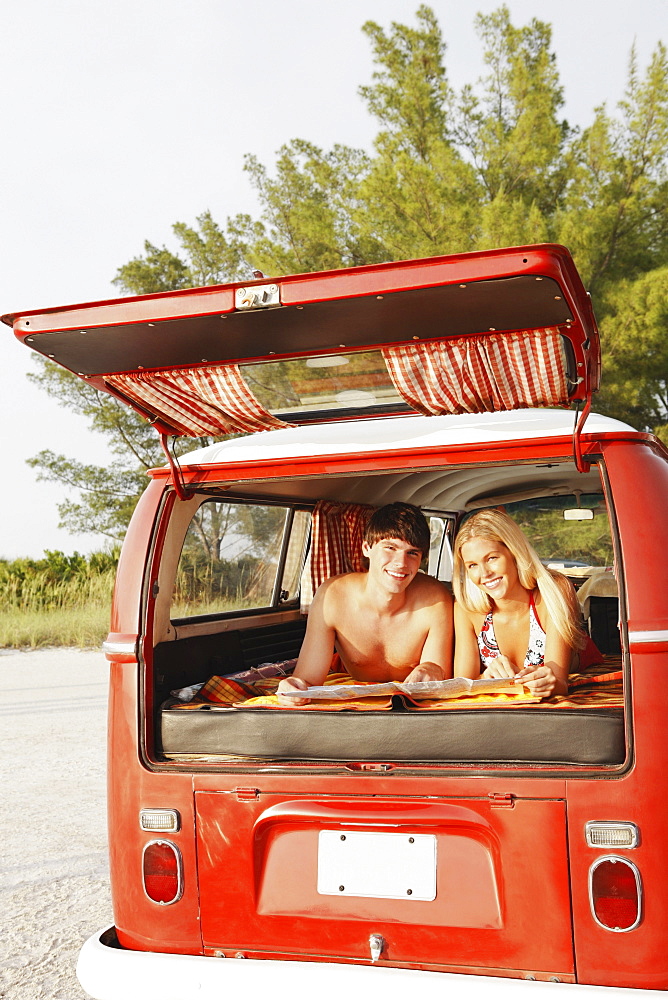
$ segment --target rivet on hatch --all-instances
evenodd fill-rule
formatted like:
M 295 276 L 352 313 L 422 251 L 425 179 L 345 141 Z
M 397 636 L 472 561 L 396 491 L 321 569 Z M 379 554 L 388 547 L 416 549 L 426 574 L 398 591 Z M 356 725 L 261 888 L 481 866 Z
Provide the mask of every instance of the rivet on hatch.
M 386 944 L 384 937 L 379 934 L 371 934 L 369 938 L 370 954 L 372 963 L 374 963 L 380 958 L 382 953 L 385 948 Z

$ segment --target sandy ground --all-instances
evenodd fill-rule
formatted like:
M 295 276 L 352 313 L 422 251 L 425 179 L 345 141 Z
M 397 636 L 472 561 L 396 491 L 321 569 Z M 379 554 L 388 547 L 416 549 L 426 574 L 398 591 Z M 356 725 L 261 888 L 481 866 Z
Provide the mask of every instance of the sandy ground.
M 33 652 L 0 652 L 0 995 L 7 1000 L 83 1000 L 86 996 L 75 978 L 75 964 L 82 942 L 96 929 L 112 922 L 108 880 L 105 789 L 107 662 L 101 652 L 52 649 Z

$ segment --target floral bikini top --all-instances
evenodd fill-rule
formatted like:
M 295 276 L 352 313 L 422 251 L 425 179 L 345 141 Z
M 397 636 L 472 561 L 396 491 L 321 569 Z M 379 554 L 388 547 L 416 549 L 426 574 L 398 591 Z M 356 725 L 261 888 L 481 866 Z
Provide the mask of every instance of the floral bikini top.
M 536 611 L 533 592 L 530 597 L 529 622 L 529 643 L 523 666 L 524 667 L 543 665 L 544 661 L 546 634 L 542 627 Z M 487 668 L 501 653 L 495 636 L 493 624 L 493 614 L 491 610 L 486 616 L 481 631 L 477 636 L 481 661 L 483 665 L 482 669 Z

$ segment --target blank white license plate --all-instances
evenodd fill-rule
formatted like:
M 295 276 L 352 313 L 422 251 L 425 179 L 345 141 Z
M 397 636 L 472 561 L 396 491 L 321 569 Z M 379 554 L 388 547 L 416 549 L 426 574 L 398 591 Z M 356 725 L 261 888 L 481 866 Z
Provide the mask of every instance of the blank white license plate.
M 319 832 L 318 857 L 318 893 L 330 895 L 386 898 L 428 901 L 436 899 L 436 839 L 435 835 L 391 833 L 376 833 L 323 830 Z

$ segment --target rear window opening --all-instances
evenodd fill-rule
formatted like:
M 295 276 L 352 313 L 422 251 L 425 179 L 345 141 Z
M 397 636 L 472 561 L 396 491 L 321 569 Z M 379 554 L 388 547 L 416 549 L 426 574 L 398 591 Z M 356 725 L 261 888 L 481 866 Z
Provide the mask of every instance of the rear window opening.
M 570 463 L 457 470 L 423 469 L 410 474 L 376 473 L 362 479 L 238 483 L 232 497 L 211 485 L 190 500 L 175 502 L 160 571 L 172 575 L 167 587 L 162 579 L 156 607 L 156 623 L 165 622 L 147 676 L 152 677 L 156 760 L 166 762 L 195 758 L 205 765 L 272 761 L 284 764 L 385 762 L 390 766 L 560 767 L 619 768 L 626 759 L 619 626 L 619 598 L 611 524 L 597 468 L 579 477 Z M 283 673 L 293 670 L 303 639 L 314 580 L 311 570 L 313 517 L 319 503 L 329 505 L 336 524 L 337 505 L 347 504 L 347 496 L 364 497 L 378 507 L 390 497 L 420 502 L 431 526 L 431 549 L 421 569 L 451 585 L 452 548 L 458 524 L 479 507 L 500 506 L 518 522 L 546 566 L 567 576 L 577 591 L 584 623 L 601 653 L 600 664 L 574 671 L 568 697 L 535 705 L 468 707 L 460 703 L 443 711 L 427 711 L 395 699 L 389 711 L 327 711 L 271 710 L 261 699 L 270 696 Z M 463 493 L 466 479 L 469 495 L 462 510 L 440 509 L 425 500 L 447 490 Z M 558 480 L 582 482 L 586 489 L 558 490 Z
M 362 410 L 377 413 L 409 411 L 392 381 L 381 352 L 375 350 L 324 355 L 251 365 L 241 365 L 241 371 L 251 391 L 267 410 L 287 421 L 308 420 L 309 414 L 322 419 L 323 414 L 340 418 Z

